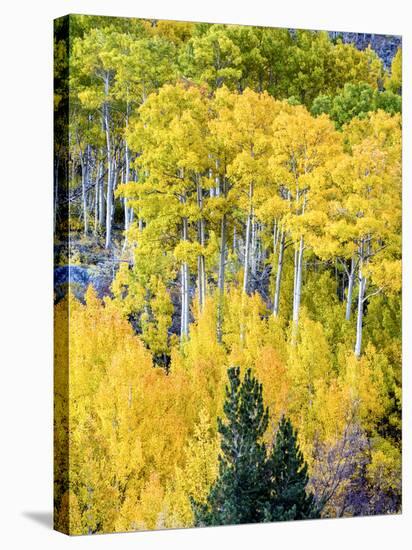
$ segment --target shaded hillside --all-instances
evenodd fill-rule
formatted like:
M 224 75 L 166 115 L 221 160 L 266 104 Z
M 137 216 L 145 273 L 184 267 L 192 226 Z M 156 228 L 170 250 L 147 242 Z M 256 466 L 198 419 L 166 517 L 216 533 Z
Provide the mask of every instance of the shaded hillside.
M 359 50 L 363 50 L 367 48 L 370 43 L 371 47 L 383 61 L 385 68 L 389 68 L 398 48 L 402 46 L 402 40 L 401 36 L 348 32 L 339 32 L 333 31 L 329 33 L 332 39 L 336 39 L 341 37 L 344 43 L 353 43 Z

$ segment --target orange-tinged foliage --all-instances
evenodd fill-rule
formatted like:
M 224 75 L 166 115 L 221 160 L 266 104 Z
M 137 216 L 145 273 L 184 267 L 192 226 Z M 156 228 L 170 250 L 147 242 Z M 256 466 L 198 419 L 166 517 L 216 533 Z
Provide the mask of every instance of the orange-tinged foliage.
M 62 471 L 57 466 L 56 487 L 58 518 L 75 533 L 188 526 L 194 521 L 189 498 L 204 499 L 217 473 L 218 440 L 216 436 L 216 417 L 221 415 L 227 366 L 235 364 L 244 369 L 251 367 L 263 385 L 264 402 L 270 409 L 270 421 L 265 439 L 270 443 L 281 414 L 288 414 L 299 431 L 299 441 L 311 471 L 314 467 L 314 441 L 333 447 L 341 439 L 349 422 L 360 422 L 364 429 L 374 433 L 393 405 L 391 394 L 395 386 L 394 374 L 385 355 L 369 345 L 360 360 L 356 359 L 348 346 L 342 350 L 337 361 L 333 361 L 327 338 L 321 323 L 311 319 L 307 309 L 303 308 L 296 345 L 288 341 L 289 331 L 281 319 L 272 316 L 256 293 L 250 297 L 232 287 L 225 305 L 224 344 L 218 344 L 216 337 L 216 299 L 208 297 L 202 311 L 195 305 L 189 340 L 173 348 L 169 374 L 152 364 L 151 355 L 113 300 L 101 301 L 90 286 L 84 305 L 71 296 L 56 306 L 56 330 L 63 330 L 67 321 L 67 305 L 70 304 L 70 393 L 68 397 L 70 419 L 69 432 L 65 433 L 64 414 L 56 428 L 56 437 L 61 442 L 68 440 L 70 459 L 68 478 L 63 477 L 64 459 L 56 455 Z M 373 446 L 368 475 L 371 483 L 384 487 L 395 487 L 399 465 L 399 454 L 396 447 L 378 438 Z M 56 348 L 56 383 L 64 388 L 64 354 Z M 64 394 L 56 396 L 56 410 L 65 411 Z M 390 478 L 385 486 L 383 476 Z

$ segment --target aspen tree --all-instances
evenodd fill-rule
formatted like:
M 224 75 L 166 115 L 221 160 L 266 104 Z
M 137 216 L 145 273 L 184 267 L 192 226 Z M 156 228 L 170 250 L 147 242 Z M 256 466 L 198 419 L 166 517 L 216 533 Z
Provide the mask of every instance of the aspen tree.
M 365 305 L 371 296 L 382 291 L 400 288 L 399 267 L 400 242 L 398 237 L 400 228 L 400 195 L 401 191 L 400 178 L 400 121 L 398 116 L 391 116 L 379 110 L 364 121 L 353 121 L 346 130 L 350 148 L 350 152 L 344 161 L 338 165 L 335 172 L 337 184 L 346 191 L 342 195 L 342 202 L 337 207 L 346 221 L 346 233 L 355 246 L 358 263 L 357 269 L 358 289 L 355 354 L 358 358 L 362 350 L 363 318 Z M 367 290 L 370 284 L 374 285 L 368 295 Z
M 143 139 L 146 147 L 136 162 L 139 168 L 147 174 L 144 185 L 130 187 L 132 200 L 135 193 L 147 202 L 147 230 L 160 222 L 150 218 L 158 214 L 157 208 L 161 206 L 164 210 L 163 223 L 176 224 L 181 227 L 174 227 L 181 233 L 173 235 L 172 253 L 176 259 L 181 262 L 180 272 L 181 292 L 181 338 L 187 338 L 189 330 L 190 286 L 190 265 L 197 256 L 198 274 L 198 298 L 201 306 L 204 302 L 206 293 L 206 278 L 204 253 L 205 243 L 205 221 L 203 212 L 205 199 L 203 195 L 202 178 L 210 163 L 206 142 L 208 114 L 207 101 L 201 89 L 180 84 L 175 86 L 164 86 L 159 93 L 152 95 L 140 109 L 140 121 L 131 128 L 128 135 L 132 147 L 139 149 Z M 192 223 L 196 220 L 197 229 L 197 243 L 192 240 Z M 159 204 L 159 197 L 164 198 Z
M 293 313 L 293 322 L 296 328 L 299 321 L 303 268 L 303 260 L 305 245 L 305 235 L 312 205 L 310 197 L 312 190 L 318 186 L 322 168 L 329 157 L 339 151 L 339 142 L 334 128 L 329 119 L 325 116 L 314 119 L 304 107 L 296 106 L 291 113 L 280 113 L 275 119 L 273 126 L 273 168 L 278 171 L 279 182 L 285 186 L 290 202 L 290 211 L 285 218 L 285 223 L 295 242 L 294 274 Z

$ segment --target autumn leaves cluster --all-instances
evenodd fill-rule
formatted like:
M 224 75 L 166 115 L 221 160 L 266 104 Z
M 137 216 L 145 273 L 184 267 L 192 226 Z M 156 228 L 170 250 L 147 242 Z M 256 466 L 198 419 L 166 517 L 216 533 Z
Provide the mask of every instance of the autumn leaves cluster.
M 302 105 L 294 105 L 248 89 L 241 94 L 221 88 L 212 97 L 200 87 L 178 84 L 165 86 L 139 109 L 139 119 L 131 123 L 127 135 L 130 148 L 140 152 L 135 163 L 141 177 L 138 182 L 119 185 L 117 192 L 144 222 L 129 229 L 128 238 L 134 245 L 134 268 L 122 269 L 115 283 L 116 295 L 122 297 L 140 292 L 141 307 L 145 299 L 141 288 L 147 288 L 146 301 L 166 293 L 170 282 L 177 277 L 181 284 L 180 313 L 180 338 L 188 337 L 191 297 L 195 295 L 201 310 L 207 294 L 218 293 L 217 335 L 221 342 L 225 291 L 231 284 L 241 287 L 244 293 L 265 291 L 267 303 L 276 318 L 281 314 L 298 326 L 305 264 L 318 261 L 323 266 L 337 265 L 348 322 L 354 309 L 358 324 L 353 344 L 356 357 L 362 352 L 363 312 L 370 293 L 398 292 L 400 288 L 401 167 L 400 162 L 401 141 L 400 118 L 380 110 L 361 120 L 356 118 L 339 132 L 326 114 L 314 117 Z M 285 297 L 288 291 L 283 284 L 285 266 L 290 261 L 294 271 L 292 298 Z M 272 275 L 272 289 L 260 288 L 256 278 L 269 263 Z M 171 319 L 172 309 L 164 306 L 162 313 Z M 157 323 L 154 310 L 149 322 Z

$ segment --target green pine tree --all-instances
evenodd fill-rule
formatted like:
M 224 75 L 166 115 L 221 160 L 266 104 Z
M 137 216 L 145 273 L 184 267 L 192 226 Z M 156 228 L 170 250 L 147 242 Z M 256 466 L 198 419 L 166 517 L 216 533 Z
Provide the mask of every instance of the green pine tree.
M 229 384 L 226 388 L 226 400 L 224 406 L 226 421 L 218 420 L 218 430 L 221 436 L 221 454 L 219 458 L 219 476 L 212 487 L 205 505 L 192 501 L 196 525 L 218 525 L 260 522 L 264 520 L 268 493 L 266 447 L 262 440 L 268 424 L 268 410 L 263 405 L 262 386 L 253 376 L 249 368 L 241 384 L 239 368 L 230 368 L 228 372 Z
M 280 422 L 272 451 L 268 459 L 269 470 L 271 477 L 270 485 L 271 489 L 267 505 L 266 521 L 279 521 L 314 518 L 319 517 L 320 511 L 316 505 L 312 494 L 307 494 L 306 487 L 308 482 L 307 465 L 297 443 L 297 433 L 288 419 L 283 416 Z
M 242 383 L 239 368 L 229 368 L 228 372 L 229 384 L 226 388 L 226 400 L 224 405 L 225 423 L 218 417 L 218 430 L 221 436 L 221 453 L 219 457 L 219 476 L 210 491 L 205 505 L 192 500 L 192 504 L 196 525 L 220 525 L 315 518 L 320 516 L 320 509 L 316 505 L 313 495 L 306 492 L 306 486 L 308 482 L 307 465 L 297 443 L 297 434 L 288 418 L 282 417 L 272 450 L 268 457 L 266 446 L 262 439 L 268 425 L 268 409 L 263 406 L 262 386 L 248 368 Z

